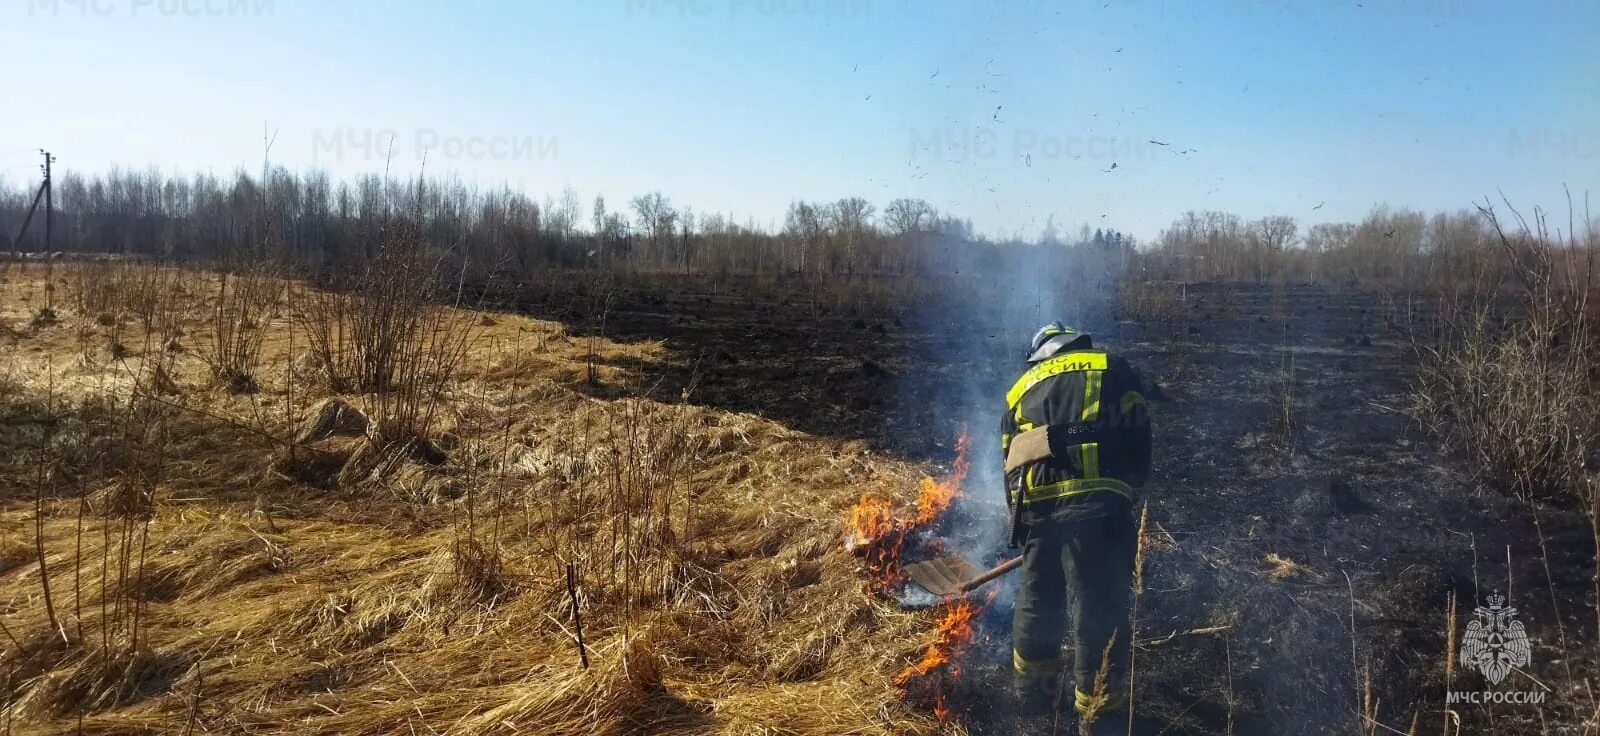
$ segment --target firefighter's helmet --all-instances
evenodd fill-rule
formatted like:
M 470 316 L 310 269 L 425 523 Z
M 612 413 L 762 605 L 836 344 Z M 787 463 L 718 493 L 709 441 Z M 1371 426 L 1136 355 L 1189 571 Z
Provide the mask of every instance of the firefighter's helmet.
M 1085 349 L 1091 347 L 1092 341 L 1090 334 L 1068 327 L 1057 321 L 1045 325 L 1036 332 L 1031 342 L 1030 351 L 1026 360 L 1029 364 L 1040 362 L 1068 349 Z

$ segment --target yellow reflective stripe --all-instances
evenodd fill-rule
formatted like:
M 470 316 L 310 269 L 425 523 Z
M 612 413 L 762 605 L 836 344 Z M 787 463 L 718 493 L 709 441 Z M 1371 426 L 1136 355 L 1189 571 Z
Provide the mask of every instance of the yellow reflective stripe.
M 1131 498 L 1133 494 L 1131 486 L 1116 478 L 1100 477 L 1102 478 L 1069 479 L 1034 488 L 1025 489 L 1021 503 L 1031 503 L 1087 493 L 1105 491 L 1115 492 Z
M 1034 428 L 1034 424 L 1025 418 L 1022 412 L 1021 405 L 1018 404 L 1013 407 L 1013 418 L 1019 429 L 1019 433 L 1028 431 Z
M 1017 674 L 1033 677 L 1056 675 L 1061 668 L 1061 660 L 1057 658 L 1030 660 L 1022 656 L 1019 651 L 1013 649 L 1013 666 Z
M 1100 406 L 1103 371 L 1090 371 L 1085 374 L 1084 379 L 1085 390 L 1084 403 L 1080 420 L 1085 423 L 1092 423 L 1097 420 Z M 1099 478 L 1098 443 L 1085 443 L 1080 445 L 1080 459 L 1084 479 Z
M 1146 405 L 1145 399 L 1140 392 L 1125 392 L 1121 400 L 1120 413 L 1125 416 L 1130 413 L 1135 406 L 1141 406 Z
M 1080 714 L 1089 712 L 1102 713 L 1109 711 L 1120 710 L 1124 702 L 1124 698 L 1118 693 L 1114 695 L 1109 693 L 1097 696 L 1074 688 L 1074 709 Z
M 1107 369 L 1108 361 L 1107 353 L 1099 352 L 1070 352 L 1044 361 L 1036 365 L 1021 376 L 1007 393 L 1007 405 L 1015 408 L 1028 390 L 1043 380 L 1063 373 L 1085 371 L 1103 371 Z
M 1009 448 L 1014 436 L 1012 433 L 1002 433 L 1001 441 L 1003 453 L 1009 450 Z
M 1085 393 L 1081 421 L 1087 423 L 1094 422 L 1098 417 L 1100 405 L 1102 379 L 1104 374 L 1100 371 L 1090 371 L 1084 376 Z

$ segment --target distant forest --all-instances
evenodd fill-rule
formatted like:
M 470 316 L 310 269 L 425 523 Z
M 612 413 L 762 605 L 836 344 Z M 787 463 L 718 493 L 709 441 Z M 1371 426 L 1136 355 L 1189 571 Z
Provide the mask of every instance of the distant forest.
M 461 259 L 472 268 L 519 276 L 569 269 L 833 279 L 915 276 L 933 278 L 1034 269 L 1102 283 L 1126 279 L 1241 282 L 1371 282 L 1410 287 L 1445 285 L 1464 276 L 1501 278 L 1503 242 L 1479 208 L 1431 215 L 1379 206 L 1359 223 L 1321 223 L 1306 227 L 1285 215 L 1251 219 L 1216 211 L 1187 211 L 1149 243 L 1112 229 L 1081 229 L 1068 235 L 1051 225 L 1033 239 L 992 240 L 976 235 L 969 220 L 942 212 L 921 199 L 898 198 L 879 206 L 860 196 L 828 202 L 793 201 L 781 229 L 770 231 L 716 212 L 699 212 L 656 191 L 618 203 L 598 197 L 587 203 L 572 189 L 541 201 L 509 189 L 482 189 L 447 180 L 368 177 L 336 182 L 324 173 L 295 174 L 279 167 L 263 178 L 242 171 L 225 178 L 205 174 L 183 179 L 154 172 L 113 171 L 102 175 L 57 174 L 53 194 L 53 251 L 121 253 L 174 262 L 217 262 L 245 254 L 272 256 L 309 273 L 324 273 L 375 256 L 396 223 L 404 223 L 429 247 Z M 17 239 L 38 184 L 0 180 L 0 234 L 14 251 L 45 251 L 42 212 Z M 1594 228 L 1579 226 L 1577 239 L 1560 232 L 1562 242 L 1596 247 Z M 1502 223 L 1516 214 L 1497 202 Z

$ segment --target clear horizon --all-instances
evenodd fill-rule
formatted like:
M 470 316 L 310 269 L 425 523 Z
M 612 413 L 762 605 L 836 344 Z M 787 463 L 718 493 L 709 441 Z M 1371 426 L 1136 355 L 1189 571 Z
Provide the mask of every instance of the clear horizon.
M 264 130 L 277 131 L 271 161 L 292 171 L 325 170 L 334 178 L 425 173 L 483 187 L 510 186 L 538 200 L 575 189 L 586 211 L 597 194 L 615 206 L 657 189 L 677 204 L 778 228 L 790 201 L 862 196 L 881 208 L 896 197 L 922 198 L 992 238 L 1036 237 L 1051 219 L 1066 234 L 1086 225 L 1119 229 L 1148 242 L 1185 210 L 1223 210 L 1248 218 L 1289 214 L 1302 224 L 1359 220 L 1376 205 L 1449 212 L 1503 194 L 1520 208 L 1564 211 L 1569 187 L 1581 217 L 1586 195 L 1600 195 L 1600 102 L 1592 78 L 1600 60 L 1600 4 L 1557 2 L 1532 7 L 1456 0 L 1338 3 L 1248 0 L 1209 7 L 1172 3 L 1011 4 L 990 8 L 877 0 L 624 0 L 590 3 L 348 3 L 326 6 L 295 0 L 21 0 L 0 9 L 0 55 L 24 73 L 0 91 L 10 115 L 0 147 L 0 178 L 13 184 L 37 181 L 38 148 L 53 150 L 61 170 L 92 174 L 118 167 L 185 175 L 260 170 Z

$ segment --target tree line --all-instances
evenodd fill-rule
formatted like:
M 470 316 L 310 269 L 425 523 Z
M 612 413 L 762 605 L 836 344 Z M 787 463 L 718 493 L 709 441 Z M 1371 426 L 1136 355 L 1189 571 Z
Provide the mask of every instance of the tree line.
M 921 199 L 899 198 L 879 206 L 861 197 L 792 202 L 780 227 L 768 228 L 718 212 L 698 212 L 655 191 L 615 204 L 598 195 L 587 204 L 571 188 L 538 201 L 521 191 L 473 187 L 452 179 L 389 179 L 372 175 L 337 182 L 321 171 L 298 174 L 276 167 L 257 177 L 241 170 L 226 178 L 204 173 L 188 178 L 118 169 L 91 176 L 68 172 L 56 176 L 52 251 L 124 253 L 177 262 L 208 262 L 244 253 L 267 254 L 315 273 L 374 258 L 394 222 L 409 221 L 431 247 L 457 256 L 476 267 L 520 276 L 562 268 L 729 275 L 753 274 L 847 279 L 910 275 L 929 277 L 1008 272 L 1021 267 L 1095 282 L 1120 280 L 1378 282 L 1422 286 L 1450 274 L 1487 272 L 1500 262 L 1495 235 L 1478 209 L 1433 214 L 1379 206 L 1360 222 L 1302 225 L 1286 215 L 1249 220 L 1221 211 L 1186 211 L 1148 244 L 1110 228 L 1063 236 L 1052 220 L 1037 237 L 986 238 L 976 233 L 969 220 L 940 211 Z M 17 251 L 44 250 L 38 218 L 23 237 L 15 240 L 32 198 L 32 188 L 0 179 L 0 232 Z

